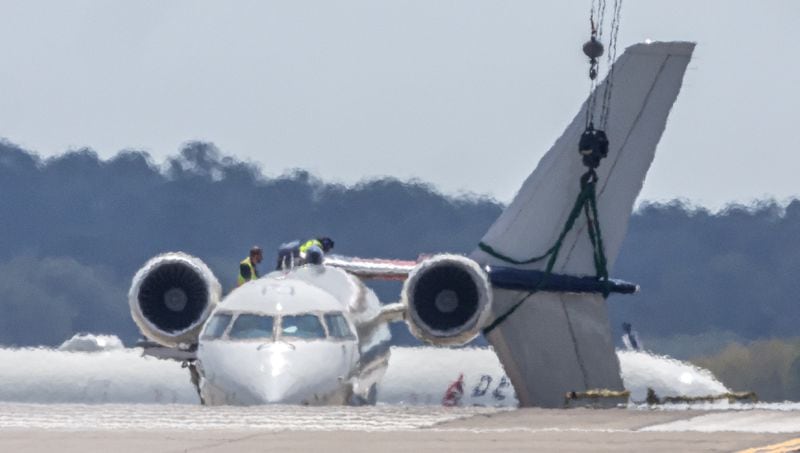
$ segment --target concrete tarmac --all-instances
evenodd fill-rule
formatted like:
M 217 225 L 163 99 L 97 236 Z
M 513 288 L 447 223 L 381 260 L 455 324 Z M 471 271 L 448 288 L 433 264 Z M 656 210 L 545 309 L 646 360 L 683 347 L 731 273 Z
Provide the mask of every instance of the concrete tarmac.
M 303 426 L 277 424 L 266 429 L 221 428 L 191 429 L 191 417 L 186 418 L 186 428 L 146 429 L 136 425 L 131 429 L 107 429 L 99 419 L 96 426 L 84 426 L 67 429 L 57 423 L 32 425 L 26 428 L 0 423 L 0 451 L 82 453 L 97 451 L 124 453 L 263 451 L 298 452 L 468 452 L 523 451 L 670 451 L 736 451 L 782 443 L 800 448 L 800 442 L 790 442 L 800 437 L 800 412 L 755 409 L 722 411 L 609 409 L 605 410 L 577 409 L 559 410 L 521 409 L 467 414 L 462 418 L 384 430 L 357 429 L 350 425 L 343 431 L 324 424 Z M 764 451 L 798 451 L 777 449 Z

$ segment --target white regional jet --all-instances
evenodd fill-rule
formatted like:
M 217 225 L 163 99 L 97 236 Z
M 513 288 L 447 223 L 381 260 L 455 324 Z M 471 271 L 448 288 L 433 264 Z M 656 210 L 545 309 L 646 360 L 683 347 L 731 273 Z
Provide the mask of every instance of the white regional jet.
M 201 260 L 179 252 L 155 256 L 135 275 L 128 297 L 133 318 L 151 344 L 159 344 L 148 353 L 186 361 L 204 404 L 373 404 L 389 359 L 390 336 L 387 322 L 405 320 L 413 334 L 429 344 L 447 346 L 464 344 L 483 332 L 497 353 L 523 406 L 561 407 L 566 393 L 596 389 L 623 390 L 604 299 L 610 292 L 634 293 L 635 285 L 607 278 L 624 238 L 631 211 L 652 160 L 693 51 L 693 43 L 669 42 L 633 45 L 617 60 L 611 73 L 582 108 L 469 257 L 444 253 L 410 263 L 326 256 L 322 264 L 310 264 L 271 273 L 234 290 L 220 301 L 221 289 L 217 280 Z M 586 167 L 586 144 L 579 142 L 587 127 L 587 108 L 602 116 L 604 93 L 612 86 L 611 106 L 602 125 L 610 144 L 595 173 Z M 373 277 L 405 280 L 399 302 L 383 305 L 362 281 Z M 587 196 L 587 184 L 596 196 Z

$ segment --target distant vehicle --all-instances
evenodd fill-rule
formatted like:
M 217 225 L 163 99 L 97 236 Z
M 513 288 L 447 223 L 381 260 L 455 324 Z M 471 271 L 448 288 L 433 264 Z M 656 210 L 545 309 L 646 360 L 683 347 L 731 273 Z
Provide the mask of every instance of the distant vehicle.
M 523 406 L 561 407 L 568 392 L 623 389 L 608 320 L 605 295 L 635 292 L 636 285 L 604 277 L 599 271 L 612 268 L 625 234 L 632 207 L 651 163 L 695 45 L 675 42 L 634 45 L 614 64 L 612 105 L 602 126 L 608 138 L 608 154 L 596 170 L 593 204 L 585 204 L 587 170 L 577 150 L 587 129 L 587 108 L 602 109 L 601 103 L 588 101 L 523 185 L 518 194 L 484 236 L 480 247 L 468 256 L 441 254 L 410 262 L 329 256 L 319 265 L 310 264 L 272 273 L 238 287 L 221 300 L 220 284 L 203 262 L 183 253 L 169 253 L 152 258 L 135 276 L 128 296 L 134 320 L 151 343 L 147 353 L 185 361 L 205 404 L 374 404 L 390 356 L 388 322 L 405 321 L 416 338 L 437 346 L 463 345 L 483 332 L 494 348 Z M 383 305 L 363 281 L 372 278 L 404 280 L 399 302 Z M 601 99 L 610 85 L 606 79 L 589 98 Z M 499 158 L 502 150 L 487 150 L 487 158 Z

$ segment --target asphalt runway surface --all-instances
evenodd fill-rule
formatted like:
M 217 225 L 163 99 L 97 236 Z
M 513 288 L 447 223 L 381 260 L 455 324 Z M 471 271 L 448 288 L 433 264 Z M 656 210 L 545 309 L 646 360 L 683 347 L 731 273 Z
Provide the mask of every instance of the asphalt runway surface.
M 250 408 L 230 407 L 203 407 L 188 405 L 47 405 L 2 403 L 0 407 L 0 451 L 82 453 L 96 451 L 123 453 L 261 451 L 301 452 L 360 452 L 571 451 L 737 451 L 755 448 L 759 451 L 800 451 L 800 412 L 791 410 L 749 409 L 736 410 L 584 409 L 545 410 L 538 409 L 447 408 L 431 406 L 324 407 L 320 408 L 280 406 Z

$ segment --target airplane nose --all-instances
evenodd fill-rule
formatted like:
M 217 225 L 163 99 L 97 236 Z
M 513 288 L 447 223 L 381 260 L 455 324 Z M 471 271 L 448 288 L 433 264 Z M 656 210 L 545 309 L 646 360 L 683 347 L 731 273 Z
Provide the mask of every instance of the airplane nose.
M 268 404 L 314 404 L 318 401 L 337 396 L 342 384 L 342 367 L 332 359 L 331 348 L 320 348 L 327 345 L 289 343 L 279 340 L 262 344 L 229 342 L 201 346 L 199 353 L 207 385 L 206 390 L 207 400 L 217 401 L 221 404 L 249 405 Z
M 283 403 L 296 403 L 294 396 L 294 382 L 284 376 L 280 376 L 278 377 L 266 378 L 262 385 L 262 396 L 263 402 L 268 404 Z
M 277 342 L 260 346 L 261 356 L 259 367 L 259 390 L 264 403 L 292 403 L 295 395 L 298 379 L 291 368 L 291 360 L 289 356 L 295 349 L 293 345 L 281 342 Z

